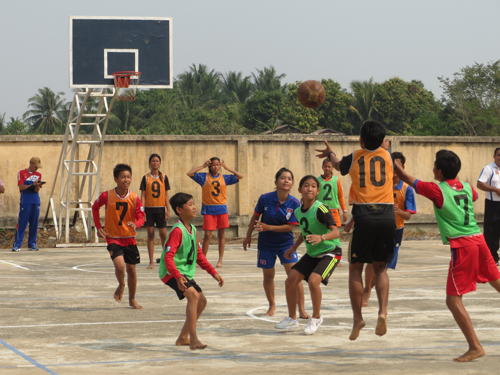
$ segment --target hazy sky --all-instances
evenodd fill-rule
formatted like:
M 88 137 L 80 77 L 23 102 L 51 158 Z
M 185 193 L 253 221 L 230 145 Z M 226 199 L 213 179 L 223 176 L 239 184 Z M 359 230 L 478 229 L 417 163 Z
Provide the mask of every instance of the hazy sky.
M 346 88 L 352 80 L 366 80 L 372 77 L 379 82 L 395 76 L 406 80 L 419 79 L 438 97 L 442 96 L 438 76 L 450 77 L 461 68 L 476 62 L 483 63 L 500 59 L 500 21 L 500 0 L 422 0 L 416 1 L 394 0 L 339 1 L 333 0 L 255 0 L 251 1 L 229 0 L 105 0 L 65 1 L 43 0 L 24 0 L 18 1 L 0 0 L 0 65 L 1 69 L 0 114 L 7 113 L 7 118 L 21 116 L 27 109 L 27 100 L 36 94 L 38 89 L 46 86 L 57 92 L 63 90 L 71 101 L 69 85 L 69 16 L 149 16 L 173 17 L 173 64 L 175 77 L 194 63 L 202 63 L 221 72 L 236 70 L 249 75 L 257 69 L 274 65 L 278 73 L 286 73 L 285 82 L 313 79 L 332 78 Z

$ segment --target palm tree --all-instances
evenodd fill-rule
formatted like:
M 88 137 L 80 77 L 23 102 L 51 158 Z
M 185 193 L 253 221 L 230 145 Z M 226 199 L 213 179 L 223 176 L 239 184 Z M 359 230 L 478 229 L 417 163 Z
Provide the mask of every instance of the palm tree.
M 203 106 L 215 106 L 219 105 L 222 99 L 220 74 L 213 69 L 210 71 L 206 65 L 200 63 L 197 67 L 194 63 L 190 68 L 190 71 L 186 71 L 178 75 L 176 85 L 180 93 L 182 100 L 187 107 L 195 108 Z
M 373 118 L 377 109 L 375 103 L 375 99 L 376 83 L 373 82 L 373 77 L 366 81 L 352 81 L 350 85 L 354 100 L 354 103 L 348 108 L 357 115 L 361 122 L 368 120 Z
M 6 125 L 5 119 L 6 115 L 6 112 L 4 112 L 3 115 L 0 116 L 0 134 L 3 133 Z
M 259 74 L 252 73 L 256 90 L 259 90 L 267 92 L 274 91 L 276 90 L 286 94 L 288 90 L 287 85 L 281 85 L 281 80 L 286 77 L 286 74 L 277 75 L 275 68 L 271 65 L 268 69 L 265 66 L 263 70 L 256 69 Z
M 254 85 L 251 81 L 251 77 L 247 76 L 243 78 L 242 72 L 229 71 L 222 78 L 223 81 L 222 90 L 226 97 L 226 99 L 229 103 L 240 104 L 244 104 L 251 95 L 254 90 Z
M 29 105 L 28 106 L 30 109 L 24 113 L 23 118 L 29 124 L 38 132 L 48 134 L 52 134 L 52 132 L 60 129 L 61 118 L 62 116 L 60 112 L 65 110 L 65 103 L 64 98 L 61 97 L 65 95 L 64 91 L 56 94 L 50 89 L 47 87 L 38 90 L 38 94 L 28 100 Z

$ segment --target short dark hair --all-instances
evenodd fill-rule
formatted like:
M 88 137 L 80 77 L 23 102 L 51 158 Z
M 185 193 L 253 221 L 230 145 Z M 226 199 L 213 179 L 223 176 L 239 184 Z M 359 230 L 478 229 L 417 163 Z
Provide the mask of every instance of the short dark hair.
M 278 171 L 275 175 L 275 181 L 277 181 L 284 172 L 288 172 L 290 173 L 292 177 L 292 182 L 294 179 L 294 177 L 292 171 L 284 167 L 279 170 Z
M 494 154 L 495 156 L 497 152 L 499 149 L 500 151 L 500 147 L 499 147 L 495 149 Z
M 214 162 L 212 161 L 216 160 L 220 162 L 220 158 L 218 157 L 213 157 L 209 159 L 211 160 L 209 161 Z
M 121 163 L 123 164 L 118 164 L 114 167 L 113 172 L 113 174 L 114 178 L 118 178 L 121 172 L 125 171 L 129 171 L 132 176 L 132 169 L 129 165 L 125 164 Z
M 156 154 L 158 153 L 154 153 L 150 155 L 149 160 L 148 162 L 150 163 L 152 159 L 152 158 L 157 157 L 160 161 L 161 163 L 161 159 L 160 155 Z
M 394 152 L 390 154 L 393 162 L 397 159 L 401 160 L 402 165 L 404 166 L 405 164 L 406 159 L 402 153 L 400 152 Z
M 385 127 L 382 123 L 373 120 L 369 120 L 364 122 L 361 127 L 360 132 L 360 136 L 364 143 L 365 148 L 369 150 L 374 150 L 379 148 L 382 144 L 384 140 L 386 135 L 386 131 Z
M 319 189 L 319 182 L 317 178 L 315 176 L 311 175 L 306 175 L 300 180 L 299 184 L 299 188 L 303 188 L 302 187 L 307 180 L 311 179 L 316 182 L 316 183 Z
M 193 196 L 189 194 L 180 192 L 181 193 L 177 193 L 171 197 L 169 201 L 172 209 L 177 216 L 179 216 L 178 212 L 176 210 L 177 208 L 181 208 L 191 199 L 193 199 Z
M 323 166 L 328 162 L 332 163 L 333 166 L 333 164 L 329 158 L 325 158 L 322 163 L 322 167 Z
M 441 150 L 436 153 L 436 158 L 435 163 L 436 169 L 441 170 L 444 178 L 448 180 L 451 179 L 455 179 L 461 169 L 461 161 L 457 154 L 451 151 L 447 150 Z

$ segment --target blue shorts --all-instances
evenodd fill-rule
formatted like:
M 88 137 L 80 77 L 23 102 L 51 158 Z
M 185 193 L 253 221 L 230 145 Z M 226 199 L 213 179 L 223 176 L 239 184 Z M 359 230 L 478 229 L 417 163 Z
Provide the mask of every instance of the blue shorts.
M 402 241 L 404 228 L 400 228 L 395 230 L 395 239 L 394 254 L 392 259 L 391 262 L 387 263 L 387 268 L 396 269 L 397 262 L 398 258 L 399 247 L 400 247 Z
M 294 264 L 299 260 L 297 252 L 294 252 L 291 259 L 286 259 L 284 256 L 286 250 L 278 251 L 279 252 L 267 250 L 258 250 L 258 257 L 257 266 L 258 268 L 269 269 L 274 268 L 277 255 L 280 259 L 281 264 Z

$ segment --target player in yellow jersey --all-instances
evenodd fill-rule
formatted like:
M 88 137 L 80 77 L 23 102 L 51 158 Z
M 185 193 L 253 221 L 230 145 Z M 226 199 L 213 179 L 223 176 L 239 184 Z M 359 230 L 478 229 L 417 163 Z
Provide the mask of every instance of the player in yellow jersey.
M 381 147 L 386 135 L 384 125 L 376 121 L 365 121 L 360 130 L 360 149 L 339 160 L 326 140 L 326 148 L 322 150 L 315 150 L 321 152 L 317 156 L 321 158 L 328 157 L 335 169 L 340 171 L 342 175 L 350 175 L 352 181 L 353 199 L 352 215 L 355 223 L 350 253 L 349 278 L 349 288 L 351 304 L 353 311 L 353 327 L 349 339 L 354 340 L 359 336 L 361 330 L 365 325 L 361 312 L 363 291 L 363 285 L 362 274 L 364 263 L 372 263 L 375 274 L 375 285 L 379 302 L 378 320 L 375 332 L 379 337 L 387 333 L 387 309 L 389 290 L 389 280 L 386 270 L 387 264 L 393 257 L 394 238 L 396 226 L 395 222 L 393 188 L 393 165 L 391 157 L 388 151 Z
M 224 161 L 216 157 L 212 157 L 202 165 L 194 168 L 186 174 L 202 187 L 202 207 L 201 214 L 204 215 L 203 226 L 205 233 L 203 241 L 203 254 L 207 256 L 211 235 L 214 230 L 218 229 L 219 260 L 216 267 L 222 267 L 222 262 L 225 244 L 225 228 L 229 227 L 226 193 L 226 187 L 237 183 L 244 176 L 238 172 L 227 167 Z M 219 173 L 222 167 L 232 174 L 230 175 L 223 175 Z M 197 173 L 201 170 L 208 167 L 210 173 Z

